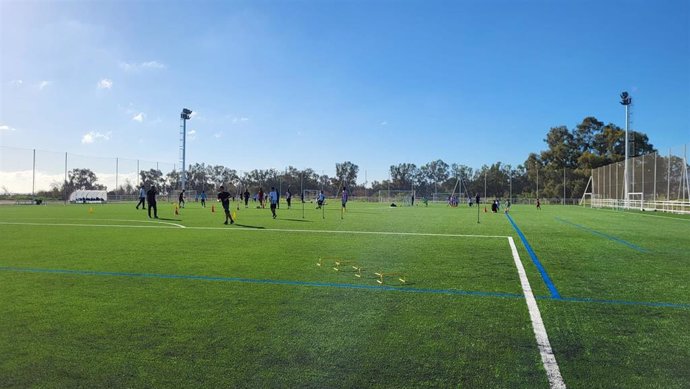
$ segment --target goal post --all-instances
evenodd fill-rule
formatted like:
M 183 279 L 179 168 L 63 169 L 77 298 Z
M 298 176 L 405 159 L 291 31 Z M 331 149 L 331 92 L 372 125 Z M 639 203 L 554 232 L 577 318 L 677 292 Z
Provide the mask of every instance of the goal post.
M 394 203 L 399 206 L 412 206 L 412 198 L 415 192 L 412 190 L 379 190 L 378 197 L 380 203 L 388 203 L 386 204 Z
M 642 192 L 629 192 L 628 195 L 628 204 L 627 208 L 631 209 L 635 209 L 644 210 L 644 193 Z
M 318 196 L 321 191 L 322 190 L 314 189 L 304 189 L 303 192 L 303 197 L 304 195 L 303 201 L 306 203 L 316 203 L 318 198 Z

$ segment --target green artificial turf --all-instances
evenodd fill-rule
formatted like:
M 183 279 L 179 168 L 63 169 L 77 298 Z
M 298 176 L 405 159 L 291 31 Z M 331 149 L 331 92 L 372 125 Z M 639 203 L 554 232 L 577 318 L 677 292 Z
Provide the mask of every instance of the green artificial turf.
M 385 204 L 351 202 L 343 215 L 335 201 L 319 211 L 310 203 L 279 211 L 275 221 L 267 209 L 232 207 L 237 216 L 237 225 L 224 226 L 222 212 L 190 203 L 176 215 L 172 203 L 159 203 L 159 220 L 151 220 L 131 203 L 99 205 L 0 206 L 0 387 L 12 387 L 422 387 L 549 387 L 507 237 L 514 239 L 541 311 L 562 376 L 568 387 L 688 387 L 690 366 L 690 217 L 600 210 L 566 206 L 514 207 L 510 212 L 563 299 L 554 299 L 514 228 L 503 213 L 494 214 L 473 208 L 438 205 L 390 208 Z M 393 274 L 380 286 L 375 273 Z

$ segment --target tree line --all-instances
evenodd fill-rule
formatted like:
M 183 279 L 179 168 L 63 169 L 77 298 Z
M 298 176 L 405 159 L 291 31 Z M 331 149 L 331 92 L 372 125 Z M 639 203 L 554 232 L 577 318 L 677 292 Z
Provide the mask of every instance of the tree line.
M 482 196 L 506 198 L 512 193 L 513 197 L 578 198 L 583 195 L 592 169 L 624 160 L 625 131 L 612 123 L 605 124 L 594 117 L 586 117 L 572 129 L 562 126 L 550 128 L 545 137 L 546 149 L 537 153 L 530 153 L 524 163 L 514 166 L 498 162 L 475 169 L 469 166 L 455 163 L 448 163 L 440 159 L 418 166 L 413 163 L 400 163 L 390 166 L 388 179 L 373 181 L 368 188 L 357 184 L 359 166 L 349 160 L 335 164 L 335 176 L 319 174 L 312 168 L 300 169 L 290 166 L 283 170 L 271 169 L 257 169 L 238 174 L 237 170 L 225 166 L 200 163 L 191 164 L 186 171 L 186 186 L 188 190 L 215 192 L 222 184 L 232 192 L 248 190 L 253 193 L 261 187 L 265 190 L 273 186 L 285 192 L 289 187 L 293 193 L 299 193 L 300 188 L 322 190 L 329 195 L 336 195 L 344 185 L 356 196 L 376 194 L 380 190 L 415 190 L 418 198 L 431 196 L 435 193 L 478 193 Z M 70 194 L 73 189 L 103 189 L 94 173 L 86 168 L 70 170 L 67 181 L 52 188 L 53 192 Z M 140 181 L 146 186 L 157 185 L 163 193 L 181 188 L 181 172 L 175 170 L 164 175 L 159 169 L 140 171 Z M 631 157 L 656 151 L 645 133 L 629 130 L 630 147 L 629 152 Z M 138 188 L 127 181 L 109 194 L 135 194 Z

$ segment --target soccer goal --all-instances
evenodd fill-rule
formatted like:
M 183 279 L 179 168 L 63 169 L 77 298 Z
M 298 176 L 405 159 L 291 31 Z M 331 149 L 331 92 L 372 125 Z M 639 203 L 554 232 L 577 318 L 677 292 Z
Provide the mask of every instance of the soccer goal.
M 303 189 L 303 201 L 309 203 L 316 203 L 320 192 L 320 190 L 309 189 L 305 189 L 304 191 Z
M 628 203 L 625 208 L 631 209 L 635 209 L 644 210 L 644 193 L 640 192 L 632 192 L 628 193 L 629 198 L 628 199 Z
M 378 197 L 380 203 L 385 203 L 387 204 L 394 203 L 398 206 L 411 206 L 414 193 L 414 191 L 410 190 L 379 190 Z
M 184 199 L 185 199 L 185 203 L 190 203 L 195 202 L 196 199 L 198 199 L 198 194 L 196 190 L 185 190 Z M 177 203 L 179 199 L 179 195 L 181 191 L 182 190 L 173 190 L 169 192 L 168 197 L 168 201 L 172 202 Z

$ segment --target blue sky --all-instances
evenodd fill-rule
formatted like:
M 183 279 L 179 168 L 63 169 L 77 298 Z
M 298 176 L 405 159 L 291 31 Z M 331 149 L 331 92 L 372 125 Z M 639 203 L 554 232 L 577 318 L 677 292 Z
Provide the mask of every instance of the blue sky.
M 266 1 L 188 2 L 166 1 L 30 1 L 1 0 L 0 5 L 1 58 L 0 141 L 3 146 L 166 162 L 179 160 L 179 113 L 184 106 L 196 111 L 188 125 L 187 161 L 226 165 L 236 169 L 308 167 L 333 175 L 335 163 L 349 160 L 360 166 L 360 181 L 385 178 L 390 165 L 408 161 L 420 165 L 436 159 L 477 167 L 499 161 L 517 166 L 531 153 L 545 149 L 543 140 L 550 127 L 564 125 L 572 128 L 587 116 L 624 126 L 624 112 L 617 95 L 625 89 L 633 95 L 633 128 L 648 134 L 652 143 L 662 149 L 690 142 L 690 1 L 668 1 Z

